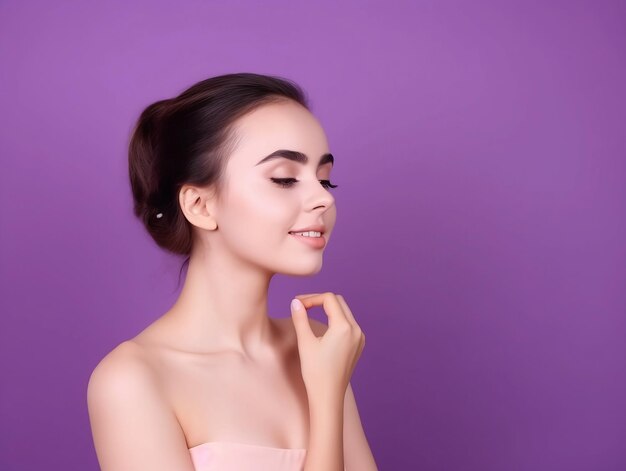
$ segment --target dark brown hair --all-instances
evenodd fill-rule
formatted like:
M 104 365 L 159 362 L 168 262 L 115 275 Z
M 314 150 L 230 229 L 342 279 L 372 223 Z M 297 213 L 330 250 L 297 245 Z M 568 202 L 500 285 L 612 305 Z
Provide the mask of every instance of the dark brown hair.
M 144 224 L 148 232 L 158 245 L 169 252 L 188 256 L 183 265 L 189 261 L 192 245 L 192 227 L 183 214 L 178 201 L 178 193 L 184 183 L 206 187 L 213 186 L 219 198 L 225 166 L 234 144 L 233 122 L 261 105 L 286 99 L 293 100 L 308 109 L 308 101 L 304 91 L 294 82 L 280 77 L 248 73 L 234 73 L 209 78 L 194 84 L 174 98 L 161 100 L 146 107 L 141 114 L 132 132 L 129 144 L 129 173 L 134 205 L 134 213 Z

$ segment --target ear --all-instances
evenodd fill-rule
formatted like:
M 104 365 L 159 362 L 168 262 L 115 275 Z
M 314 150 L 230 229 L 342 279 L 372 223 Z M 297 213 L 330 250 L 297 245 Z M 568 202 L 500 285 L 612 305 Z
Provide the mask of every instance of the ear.
M 209 189 L 184 184 L 179 192 L 179 202 L 182 211 L 187 220 L 193 225 L 208 230 L 215 230 L 217 227 L 216 215 L 214 209 L 215 200 L 214 196 L 214 192 Z

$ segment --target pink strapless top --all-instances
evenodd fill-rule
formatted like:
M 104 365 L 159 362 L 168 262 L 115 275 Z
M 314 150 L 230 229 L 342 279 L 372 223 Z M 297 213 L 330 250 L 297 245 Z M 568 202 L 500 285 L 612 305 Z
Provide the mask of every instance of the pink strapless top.
M 302 471 L 306 454 L 306 449 L 288 449 L 221 441 L 208 442 L 189 448 L 195 471 Z

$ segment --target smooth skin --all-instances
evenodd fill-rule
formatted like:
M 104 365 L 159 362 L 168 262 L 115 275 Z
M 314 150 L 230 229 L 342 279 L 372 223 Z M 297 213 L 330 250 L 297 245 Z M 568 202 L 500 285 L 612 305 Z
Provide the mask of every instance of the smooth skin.
M 321 270 L 324 250 L 308 246 L 287 232 L 316 224 L 324 225 L 327 244 L 337 218 L 334 194 L 319 182 L 331 179 L 332 163 L 317 166 L 321 155 L 329 152 L 326 137 L 320 123 L 307 109 L 291 101 L 262 105 L 236 121 L 236 145 L 230 153 L 224 177 L 224 191 L 218 199 L 212 189 L 185 185 L 179 193 L 180 208 L 194 229 L 194 243 L 185 281 L 179 297 L 169 310 L 134 337 L 119 344 L 100 361 L 89 378 L 87 401 L 95 449 L 102 471 L 176 470 L 194 471 L 188 448 L 207 442 L 223 441 L 279 448 L 307 448 L 305 467 L 306 471 L 377 471 L 362 425 L 349 379 L 363 347 L 365 339 L 343 297 L 331 292 L 297 296 L 307 308 L 321 305 L 329 319 L 329 326 L 306 316 L 306 311 L 291 311 L 291 317 L 271 318 L 266 307 L 269 285 L 274 273 L 307 277 Z M 296 150 L 309 156 L 306 164 L 279 158 L 258 165 L 259 160 L 278 149 Z M 295 178 L 298 182 L 288 189 L 278 185 L 270 178 Z

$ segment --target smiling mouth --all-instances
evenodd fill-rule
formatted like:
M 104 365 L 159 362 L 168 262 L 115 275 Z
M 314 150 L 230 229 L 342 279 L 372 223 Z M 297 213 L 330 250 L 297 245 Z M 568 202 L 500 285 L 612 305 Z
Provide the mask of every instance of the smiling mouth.
M 289 232 L 289 234 L 294 236 L 294 238 L 307 245 L 316 248 L 320 249 L 325 247 L 326 243 L 326 239 L 322 232 L 319 236 L 315 235 L 311 236 L 306 236 L 299 233 Z
M 315 238 L 319 238 L 323 236 L 324 232 L 317 231 L 313 231 L 295 232 L 290 231 L 289 234 L 298 236 Z

